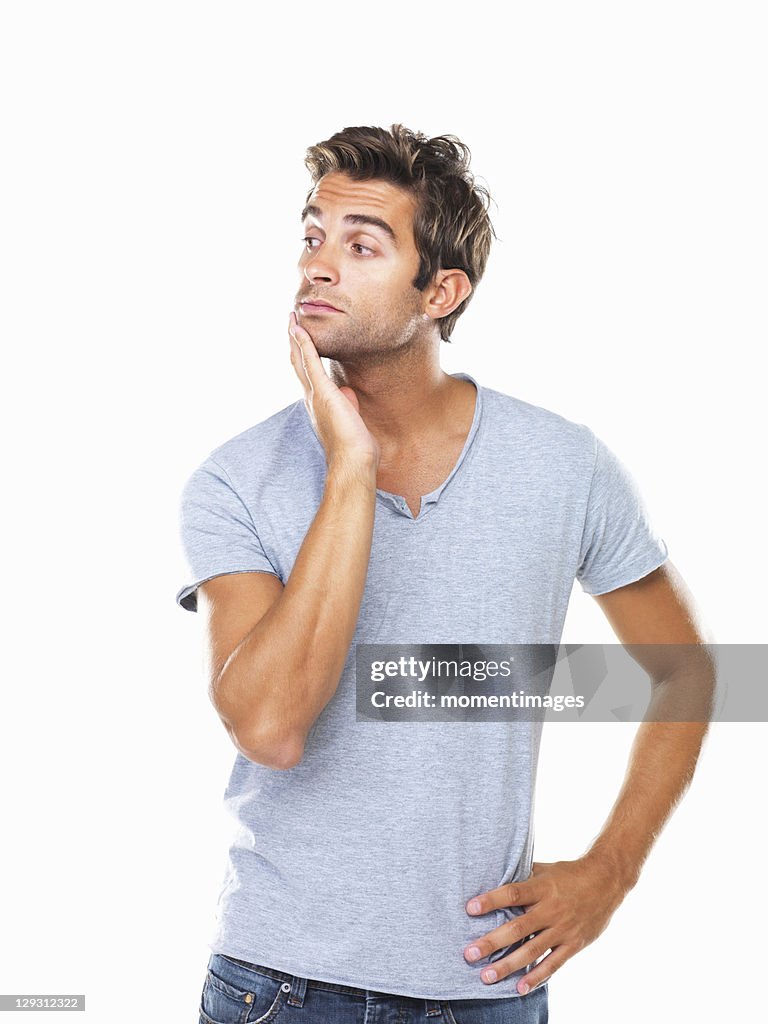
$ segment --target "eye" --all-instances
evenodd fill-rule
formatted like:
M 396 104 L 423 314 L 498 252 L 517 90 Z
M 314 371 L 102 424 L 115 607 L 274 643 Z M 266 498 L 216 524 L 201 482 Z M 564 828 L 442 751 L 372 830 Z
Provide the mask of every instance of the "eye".
M 352 249 L 361 249 L 368 253 L 373 254 L 374 250 L 359 243 L 352 243 Z
M 307 236 L 301 239 L 305 244 L 306 251 L 311 251 L 314 247 L 308 243 L 315 242 L 320 242 L 320 240 L 314 236 Z

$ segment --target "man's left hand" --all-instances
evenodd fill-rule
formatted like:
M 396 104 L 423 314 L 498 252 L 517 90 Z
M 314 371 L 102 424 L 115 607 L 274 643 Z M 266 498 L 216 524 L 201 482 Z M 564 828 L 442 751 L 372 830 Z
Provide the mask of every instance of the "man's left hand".
M 466 910 L 473 917 L 504 907 L 526 907 L 525 912 L 473 942 L 463 952 L 470 963 L 533 935 L 530 939 L 510 954 L 482 970 L 480 977 L 485 983 L 492 983 L 522 969 L 550 951 L 539 964 L 518 981 L 517 989 L 523 995 L 545 981 L 571 957 L 596 939 L 604 930 L 631 886 L 623 881 L 612 865 L 601 858 L 587 855 L 576 860 L 533 864 L 531 876 L 524 881 L 510 883 L 478 895 L 466 903 Z M 473 959 L 470 953 L 474 948 L 480 952 Z

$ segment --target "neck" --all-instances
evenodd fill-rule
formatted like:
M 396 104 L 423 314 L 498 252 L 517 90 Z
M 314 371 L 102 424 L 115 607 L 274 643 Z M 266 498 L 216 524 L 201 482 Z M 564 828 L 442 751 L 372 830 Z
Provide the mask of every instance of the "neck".
M 357 395 L 362 419 L 383 449 L 397 450 L 408 446 L 418 439 L 443 429 L 450 412 L 459 382 L 439 367 L 439 339 L 429 338 L 423 343 L 377 357 L 373 360 L 368 356 L 360 360 L 329 361 L 329 373 L 335 384 L 352 388 Z

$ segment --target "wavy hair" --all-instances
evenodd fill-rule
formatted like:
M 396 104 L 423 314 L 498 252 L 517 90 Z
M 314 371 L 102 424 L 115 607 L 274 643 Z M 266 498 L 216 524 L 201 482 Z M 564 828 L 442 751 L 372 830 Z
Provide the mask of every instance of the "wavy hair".
M 465 272 L 473 290 L 450 314 L 439 319 L 441 339 L 449 343 L 456 322 L 467 306 L 484 272 L 495 232 L 488 213 L 491 197 L 487 188 L 477 183 L 469 169 L 470 149 L 452 134 L 430 138 L 396 123 L 388 129 L 377 127 L 349 127 L 306 149 L 305 164 L 312 177 L 313 188 L 323 176 L 332 172 L 344 173 L 355 180 L 381 179 L 411 193 L 415 200 L 413 228 L 415 243 L 420 259 L 419 269 L 412 285 L 422 292 L 440 269 L 459 269 Z

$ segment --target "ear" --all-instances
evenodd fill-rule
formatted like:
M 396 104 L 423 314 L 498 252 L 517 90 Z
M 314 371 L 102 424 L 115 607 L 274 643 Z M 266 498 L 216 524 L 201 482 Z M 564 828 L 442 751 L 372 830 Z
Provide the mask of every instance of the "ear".
M 460 269 L 438 270 L 431 285 L 427 290 L 426 295 L 425 315 L 434 319 L 440 319 L 452 313 L 472 291 L 472 287 L 466 273 Z

